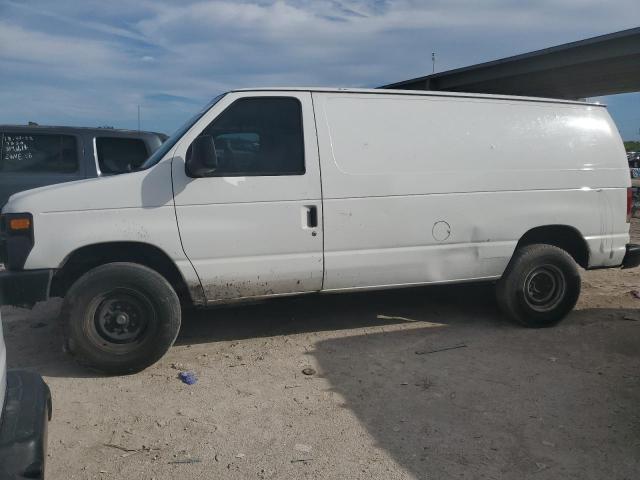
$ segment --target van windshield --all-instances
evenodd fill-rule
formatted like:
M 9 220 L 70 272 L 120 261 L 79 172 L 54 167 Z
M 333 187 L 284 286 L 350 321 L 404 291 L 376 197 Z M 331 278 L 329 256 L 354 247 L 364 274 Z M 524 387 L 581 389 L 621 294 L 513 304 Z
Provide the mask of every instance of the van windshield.
M 175 145 L 179 140 L 204 114 L 224 97 L 225 94 L 221 94 L 212 100 L 202 109 L 179 128 L 168 138 L 161 145 L 151 156 L 144 161 L 136 171 L 145 170 L 158 163 Z

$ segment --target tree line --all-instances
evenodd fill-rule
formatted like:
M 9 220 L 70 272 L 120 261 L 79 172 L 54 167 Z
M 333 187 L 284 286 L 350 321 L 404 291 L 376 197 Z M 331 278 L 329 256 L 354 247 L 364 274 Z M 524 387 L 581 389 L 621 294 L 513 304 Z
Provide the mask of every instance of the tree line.
M 627 152 L 632 151 L 636 152 L 640 151 L 640 141 L 625 141 L 624 144 L 625 148 Z

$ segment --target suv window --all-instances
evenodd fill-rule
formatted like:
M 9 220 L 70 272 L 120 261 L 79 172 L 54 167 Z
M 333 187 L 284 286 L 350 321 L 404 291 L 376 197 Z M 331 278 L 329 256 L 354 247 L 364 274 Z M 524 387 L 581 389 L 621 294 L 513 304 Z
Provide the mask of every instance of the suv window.
M 33 173 L 73 173 L 78 171 L 79 164 L 76 138 L 68 135 L 20 133 L 1 133 L 0 138 L 1 142 L 0 157 L 0 172 Z
M 96 150 L 99 169 L 102 174 L 117 174 L 129 172 L 140 167 L 149 155 L 147 148 L 143 140 L 132 138 L 106 137 L 96 137 Z
M 218 167 L 213 176 L 255 176 L 300 175 L 305 174 L 304 155 L 304 147 L 301 104 L 297 99 L 288 97 L 260 97 L 240 99 L 233 103 L 212 122 L 201 134 L 213 136 L 218 162 Z

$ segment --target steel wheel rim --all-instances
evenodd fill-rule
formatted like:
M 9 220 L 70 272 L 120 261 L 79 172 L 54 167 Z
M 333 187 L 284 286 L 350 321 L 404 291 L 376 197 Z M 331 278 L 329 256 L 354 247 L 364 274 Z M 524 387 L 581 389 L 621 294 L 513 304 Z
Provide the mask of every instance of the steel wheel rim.
M 148 298 L 141 293 L 131 289 L 119 288 L 99 295 L 94 298 L 90 305 L 86 332 L 94 344 L 114 353 L 128 353 L 138 346 L 142 342 L 149 327 L 153 323 L 156 314 L 152 304 Z
M 567 286 L 565 277 L 562 271 L 554 265 L 548 264 L 534 268 L 527 276 L 524 283 L 524 297 L 525 301 L 530 308 L 539 312 L 547 312 L 552 310 L 560 304 L 564 297 L 566 292 Z

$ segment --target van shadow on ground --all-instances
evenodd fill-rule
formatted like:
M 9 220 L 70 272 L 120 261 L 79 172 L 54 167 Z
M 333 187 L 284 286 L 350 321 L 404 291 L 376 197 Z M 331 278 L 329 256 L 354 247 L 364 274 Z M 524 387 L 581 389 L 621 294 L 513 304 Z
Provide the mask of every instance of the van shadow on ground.
M 574 312 L 557 328 L 537 330 L 510 328 L 485 317 L 487 312 L 473 304 L 448 307 L 448 319 L 455 308 L 460 313 L 441 327 L 393 331 L 328 339 L 317 343 L 312 355 L 319 366 L 319 375 L 326 378 L 380 447 L 390 453 L 400 466 L 419 478 L 573 478 L 579 479 L 636 478 L 640 465 L 640 322 L 624 320 L 625 316 L 638 315 L 637 311 L 618 309 L 592 309 Z M 448 347 L 460 347 L 430 353 Z
M 444 315 L 451 321 L 487 322 L 495 328 L 513 328 L 497 312 L 493 298 L 493 290 L 489 284 L 442 287 L 426 287 L 384 291 L 329 295 L 312 295 L 275 299 L 258 303 L 199 310 L 186 310 L 183 314 L 183 325 L 175 345 L 185 345 L 312 332 L 335 331 L 375 326 L 401 324 L 416 319 L 434 321 Z M 61 300 L 56 299 L 39 304 L 32 311 L 3 306 L 2 318 L 10 368 L 21 368 L 34 370 L 45 376 L 66 377 L 95 377 L 101 374 L 79 366 L 62 349 L 63 340 L 59 315 Z M 486 312 L 481 319 L 476 314 L 480 309 Z M 393 318 L 378 318 L 378 314 Z
M 634 311 L 619 309 L 594 309 L 575 312 L 559 328 L 537 331 L 522 329 L 509 323 L 497 310 L 491 284 L 478 284 L 333 295 L 313 295 L 295 298 L 284 298 L 258 304 L 185 312 L 182 329 L 175 344 L 184 345 L 313 332 L 334 331 L 384 325 L 401 325 L 416 320 L 443 324 L 443 327 L 417 328 L 380 334 L 349 332 L 318 343 L 315 355 L 326 376 L 366 425 L 377 421 L 370 416 L 376 405 L 365 405 L 358 400 L 370 388 L 381 388 L 381 394 L 369 397 L 382 399 L 390 410 L 394 408 L 393 402 L 387 404 L 386 393 L 398 400 L 397 394 L 411 392 L 401 409 L 421 406 L 426 398 L 416 384 L 426 385 L 423 391 L 437 398 L 443 375 L 449 386 L 438 395 L 464 395 L 464 384 L 479 382 L 478 391 L 491 387 L 506 388 L 503 384 L 520 385 L 523 375 L 539 379 L 550 365 L 546 354 L 560 358 L 553 349 L 571 348 L 588 356 L 583 350 L 608 342 L 593 333 L 630 329 L 629 335 L 622 334 L 615 348 L 627 347 L 622 353 L 612 348 L 612 359 L 637 352 L 637 333 L 640 323 L 619 320 Z M 77 365 L 62 349 L 62 337 L 58 319 L 59 300 L 37 305 L 33 311 L 3 308 L 2 314 L 10 368 L 27 368 L 52 377 L 96 377 L 101 375 Z M 408 385 L 387 384 L 382 380 L 399 378 L 398 368 L 418 377 L 407 380 Z M 463 348 L 431 354 L 415 355 L 415 351 L 460 345 L 467 344 Z M 447 376 L 459 371 L 464 374 L 449 385 Z M 489 369 L 493 372 L 482 380 L 474 379 L 475 375 Z M 624 372 L 634 372 L 638 369 L 629 364 L 624 367 Z M 356 377 L 363 382 L 358 386 L 352 381 Z M 458 370 L 452 370 L 448 362 L 453 362 Z
M 416 320 L 437 321 L 445 312 L 450 320 L 472 317 L 477 321 L 487 321 L 493 325 L 511 328 L 498 312 L 494 300 L 493 287 L 489 284 L 438 286 L 340 294 L 326 294 L 274 299 L 257 304 L 229 306 L 203 310 L 194 310 L 186 314 L 176 345 L 183 345 L 312 332 L 329 331 L 405 323 Z M 481 320 L 475 313 L 480 311 L 486 313 Z M 455 314 L 449 315 L 452 310 Z

